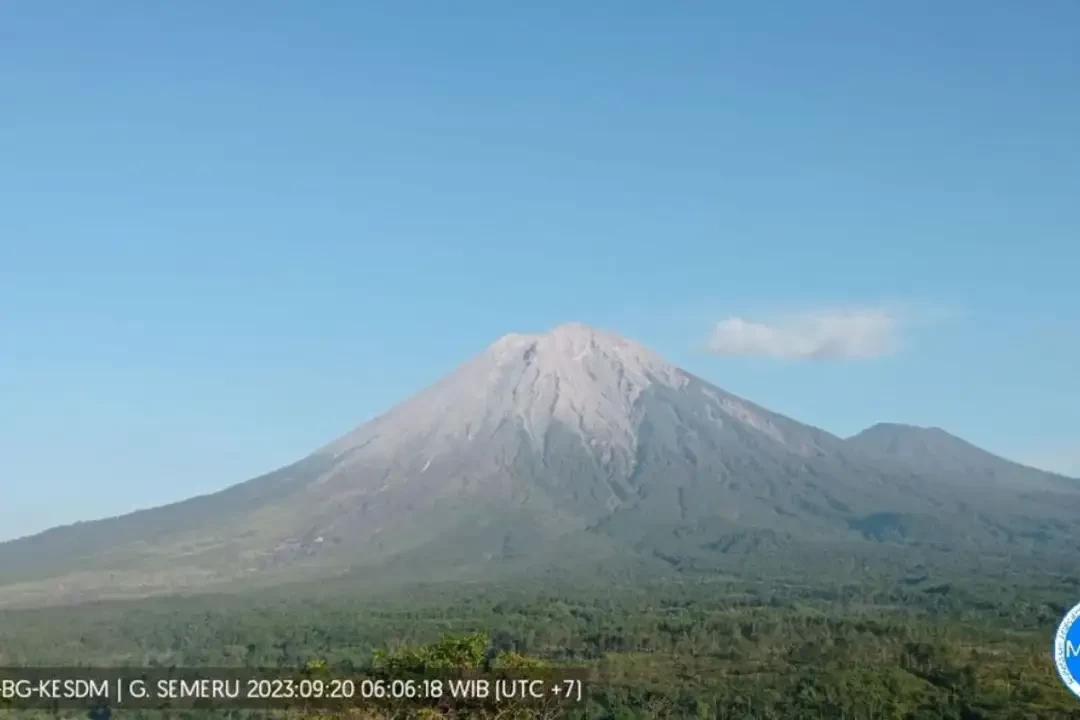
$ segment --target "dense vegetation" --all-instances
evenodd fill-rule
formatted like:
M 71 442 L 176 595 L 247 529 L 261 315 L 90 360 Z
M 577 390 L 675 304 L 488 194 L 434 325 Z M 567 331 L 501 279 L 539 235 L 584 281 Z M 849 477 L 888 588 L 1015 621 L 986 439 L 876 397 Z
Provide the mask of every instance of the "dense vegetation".
M 9 611 L 0 615 L 0 662 L 4 664 L 71 664 L 301 667 L 317 658 L 334 668 L 369 668 L 395 661 L 422 668 L 427 657 L 472 634 L 472 655 L 460 665 L 490 665 L 493 659 L 587 669 L 589 698 L 573 711 L 580 717 L 857 718 L 1080 718 L 1080 703 L 1058 684 L 1048 650 L 1056 623 L 1080 593 L 1078 578 L 1002 562 L 971 573 L 915 565 L 857 577 L 818 566 L 784 580 L 686 573 L 648 580 L 613 577 L 499 585 L 427 584 L 380 595 L 336 587 L 269 592 L 253 596 L 220 596 L 104 604 L 73 609 Z

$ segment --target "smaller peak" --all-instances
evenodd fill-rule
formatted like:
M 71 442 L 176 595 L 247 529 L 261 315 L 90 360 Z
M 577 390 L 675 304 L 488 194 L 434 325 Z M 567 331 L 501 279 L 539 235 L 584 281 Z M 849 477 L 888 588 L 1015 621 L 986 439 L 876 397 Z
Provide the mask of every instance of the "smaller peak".
M 917 426 L 902 423 L 892 422 L 878 422 L 867 428 L 862 431 L 864 433 L 869 432 L 892 431 L 904 431 L 922 429 Z
M 942 428 L 935 426 L 923 426 L 910 424 L 891 422 L 879 422 L 863 430 L 860 434 L 872 432 L 887 432 L 925 433 L 944 434 L 948 434 Z
M 909 424 L 888 422 L 882 422 L 873 425 L 850 437 L 850 440 L 859 441 L 880 442 L 885 441 L 911 443 L 939 443 L 960 440 L 955 436 L 938 426 L 922 426 Z

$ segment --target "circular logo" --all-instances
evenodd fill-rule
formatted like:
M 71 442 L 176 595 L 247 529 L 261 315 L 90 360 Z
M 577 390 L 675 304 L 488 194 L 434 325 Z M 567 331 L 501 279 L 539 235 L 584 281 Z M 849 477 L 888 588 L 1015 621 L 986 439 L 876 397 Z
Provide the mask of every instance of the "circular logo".
M 1080 697 L 1080 604 L 1077 604 L 1066 614 L 1058 628 L 1055 638 L 1054 647 L 1054 656 L 1056 668 L 1063 683 L 1075 696 Z

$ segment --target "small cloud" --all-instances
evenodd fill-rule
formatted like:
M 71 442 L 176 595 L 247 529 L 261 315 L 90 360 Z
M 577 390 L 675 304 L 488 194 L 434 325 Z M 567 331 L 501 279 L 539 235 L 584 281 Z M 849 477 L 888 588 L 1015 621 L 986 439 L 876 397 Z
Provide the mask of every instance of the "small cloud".
M 785 316 L 769 321 L 756 321 L 733 316 L 717 323 L 710 337 L 707 348 L 710 353 L 718 355 L 808 359 L 835 358 L 872 358 L 891 354 L 899 348 L 900 317 L 897 312 L 886 309 L 856 309 L 856 310 L 811 312 Z

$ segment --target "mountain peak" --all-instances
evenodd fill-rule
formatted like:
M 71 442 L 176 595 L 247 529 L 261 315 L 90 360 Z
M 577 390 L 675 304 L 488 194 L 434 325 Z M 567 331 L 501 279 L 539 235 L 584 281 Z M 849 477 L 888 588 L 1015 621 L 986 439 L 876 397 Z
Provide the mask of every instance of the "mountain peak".
M 973 457 L 987 455 L 984 451 L 938 427 L 927 427 L 896 423 L 878 423 L 849 438 L 848 443 L 862 448 L 894 455 L 912 456 L 919 455 L 939 461 L 945 457 L 956 459 L 963 457 L 965 462 L 971 462 Z
M 853 437 L 894 435 L 921 436 L 926 437 L 935 436 L 939 438 L 949 437 L 956 438 L 938 426 L 923 426 L 891 422 L 879 422 L 863 430 Z
M 559 325 L 544 333 L 532 334 L 511 333 L 503 336 L 489 347 L 487 357 L 493 357 L 499 365 L 521 361 L 528 365 L 538 365 L 541 371 L 566 376 L 585 372 L 593 382 L 602 381 L 599 365 L 647 385 L 655 380 L 674 385 L 681 384 L 678 369 L 666 362 L 661 356 L 637 342 L 610 331 L 597 329 L 579 322 L 568 322 Z
M 1035 488 L 1044 486 L 1053 475 L 1011 461 L 989 452 L 936 426 L 926 427 L 894 423 L 878 423 L 847 439 L 847 445 L 874 456 L 891 458 L 926 473 L 948 474 L 952 479 L 983 487 L 994 485 Z
M 580 322 L 573 321 L 560 324 L 543 333 L 508 333 L 497 340 L 491 347 L 495 349 L 509 348 L 540 342 L 554 343 L 564 347 L 581 347 L 593 345 L 627 344 L 631 342 L 615 333 L 597 329 Z
M 590 447 L 617 447 L 630 454 L 634 446 L 634 406 L 640 396 L 653 385 L 681 388 L 689 381 L 684 373 L 641 344 L 616 334 L 571 321 L 539 334 L 508 333 L 439 382 L 333 444 L 331 449 L 336 455 L 361 446 L 395 455 L 404 445 L 425 448 L 416 454 L 429 456 L 447 453 L 464 439 L 468 444 L 518 427 L 536 448 L 544 445 L 550 428 L 568 428 Z

